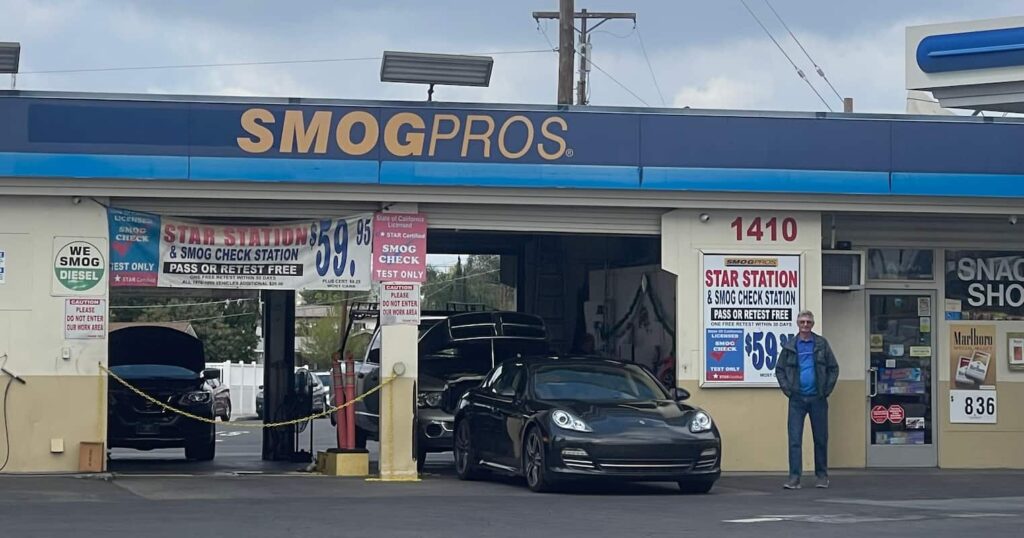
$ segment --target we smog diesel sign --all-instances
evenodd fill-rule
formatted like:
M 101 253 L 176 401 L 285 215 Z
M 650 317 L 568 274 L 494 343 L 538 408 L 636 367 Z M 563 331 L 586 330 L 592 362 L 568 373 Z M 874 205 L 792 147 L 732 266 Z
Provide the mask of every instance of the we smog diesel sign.
M 106 293 L 105 287 L 107 268 L 105 252 L 107 243 L 89 239 L 65 238 L 56 237 L 54 241 L 53 280 L 53 292 L 59 295 L 70 295 L 89 294 L 102 295 Z
M 241 133 L 235 141 L 239 149 L 250 154 L 282 154 L 335 155 L 339 152 L 348 157 L 372 156 L 374 150 L 382 150 L 395 157 L 430 157 L 460 159 L 533 160 L 552 161 L 572 156 L 572 148 L 568 147 L 566 139 L 569 129 L 566 119 L 556 115 L 544 116 L 515 114 L 505 117 L 487 113 L 401 112 L 379 115 L 363 110 L 306 110 L 294 109 L 273 111 L 266 108 L 249 108 L 240 115 L 239 122 Z

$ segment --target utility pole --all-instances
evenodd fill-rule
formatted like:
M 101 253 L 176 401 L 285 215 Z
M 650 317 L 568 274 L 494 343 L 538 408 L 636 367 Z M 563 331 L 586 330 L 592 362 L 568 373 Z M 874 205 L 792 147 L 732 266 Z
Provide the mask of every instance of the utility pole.
M 533 12 L 533 18 L 539 22 L 540 19 L 559 19 L 559 71 L 558 104 L 572 104 L 572 86 L 575 49 L 573 45 L 573 33 L 575 20 L 580 18 L 581 26 L 579 30 L 579 51 L 581 59 L 577 89 L 577 105 L 584 105 L 588 104 L 587 87 L 590 69 L 591 47 L 589 33 L 608 21 L 615 19 L 629 19 L 636 23 L 636 14 L 624 12 L 589 12 L 585 8 L 578 12 L 573 11 L 573 0 L 560 0 L 560 12 Z M 588 22 L 592 19 L 600 19 L 596 24 L 588 28 Z

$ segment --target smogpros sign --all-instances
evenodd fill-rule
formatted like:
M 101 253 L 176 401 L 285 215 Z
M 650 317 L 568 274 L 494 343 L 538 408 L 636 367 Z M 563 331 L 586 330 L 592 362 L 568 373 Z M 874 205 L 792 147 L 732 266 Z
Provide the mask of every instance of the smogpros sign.
M 945 262 L 945 283 L 947 300 L 960 300 L 961 320 L 1024 320 L 1024 252 L 1004 251 L 946 251 Z
M 503 117 L 493 114 L 470 114 L 397 112 L 380 116 L 365 110 L 287 110 L 275 112 L 265 108 L 249 108 L 240 115 L 240 127 L 244 134 L 236 138 L 237 147 L 249 154 L 341 154 L 351 157 L 369 157 L 382 148 L 395 157 L 433 157 L 443 155 L 456 156 L 460 159 L 502 157 L 507 160 L 532 159 L 550 162 L 571 155 L 565 139 L 569 124 L 560 116 L 537 117 L 518 114 Z
M 53 244 L 54 255 L 51 293 L 56 296 L 83 295 L 105 295 L 107 268 L 105 253 L 107 249 L 106 240 L 97 238 L 85 238 L 55 237 Z

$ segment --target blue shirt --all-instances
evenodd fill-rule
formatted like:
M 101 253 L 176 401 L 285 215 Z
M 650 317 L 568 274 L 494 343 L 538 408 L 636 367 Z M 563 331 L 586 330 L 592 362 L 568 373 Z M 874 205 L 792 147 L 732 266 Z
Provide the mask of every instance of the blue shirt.
M 809 396 L 817 396 L 816 377 L 814 359 L 814 349 L 815 339 L 805 341 L 797 337 L 796 349 L 798 353 L 800 376 L 800 391 L 802 395 Z

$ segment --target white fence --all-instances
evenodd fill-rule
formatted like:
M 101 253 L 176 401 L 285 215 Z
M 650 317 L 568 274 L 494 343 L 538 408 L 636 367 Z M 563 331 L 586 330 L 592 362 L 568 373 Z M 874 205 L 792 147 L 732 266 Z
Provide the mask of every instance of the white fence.
M 229 386 L 231 399 L 233 417 L 252 416 L 256 414 L 256 396 L 258 389 L 264 382 L 263 364 L 225 361 L 220 363 L 207 363 L 206 368 L 216 368 L 221 370 L 221 381 Z

